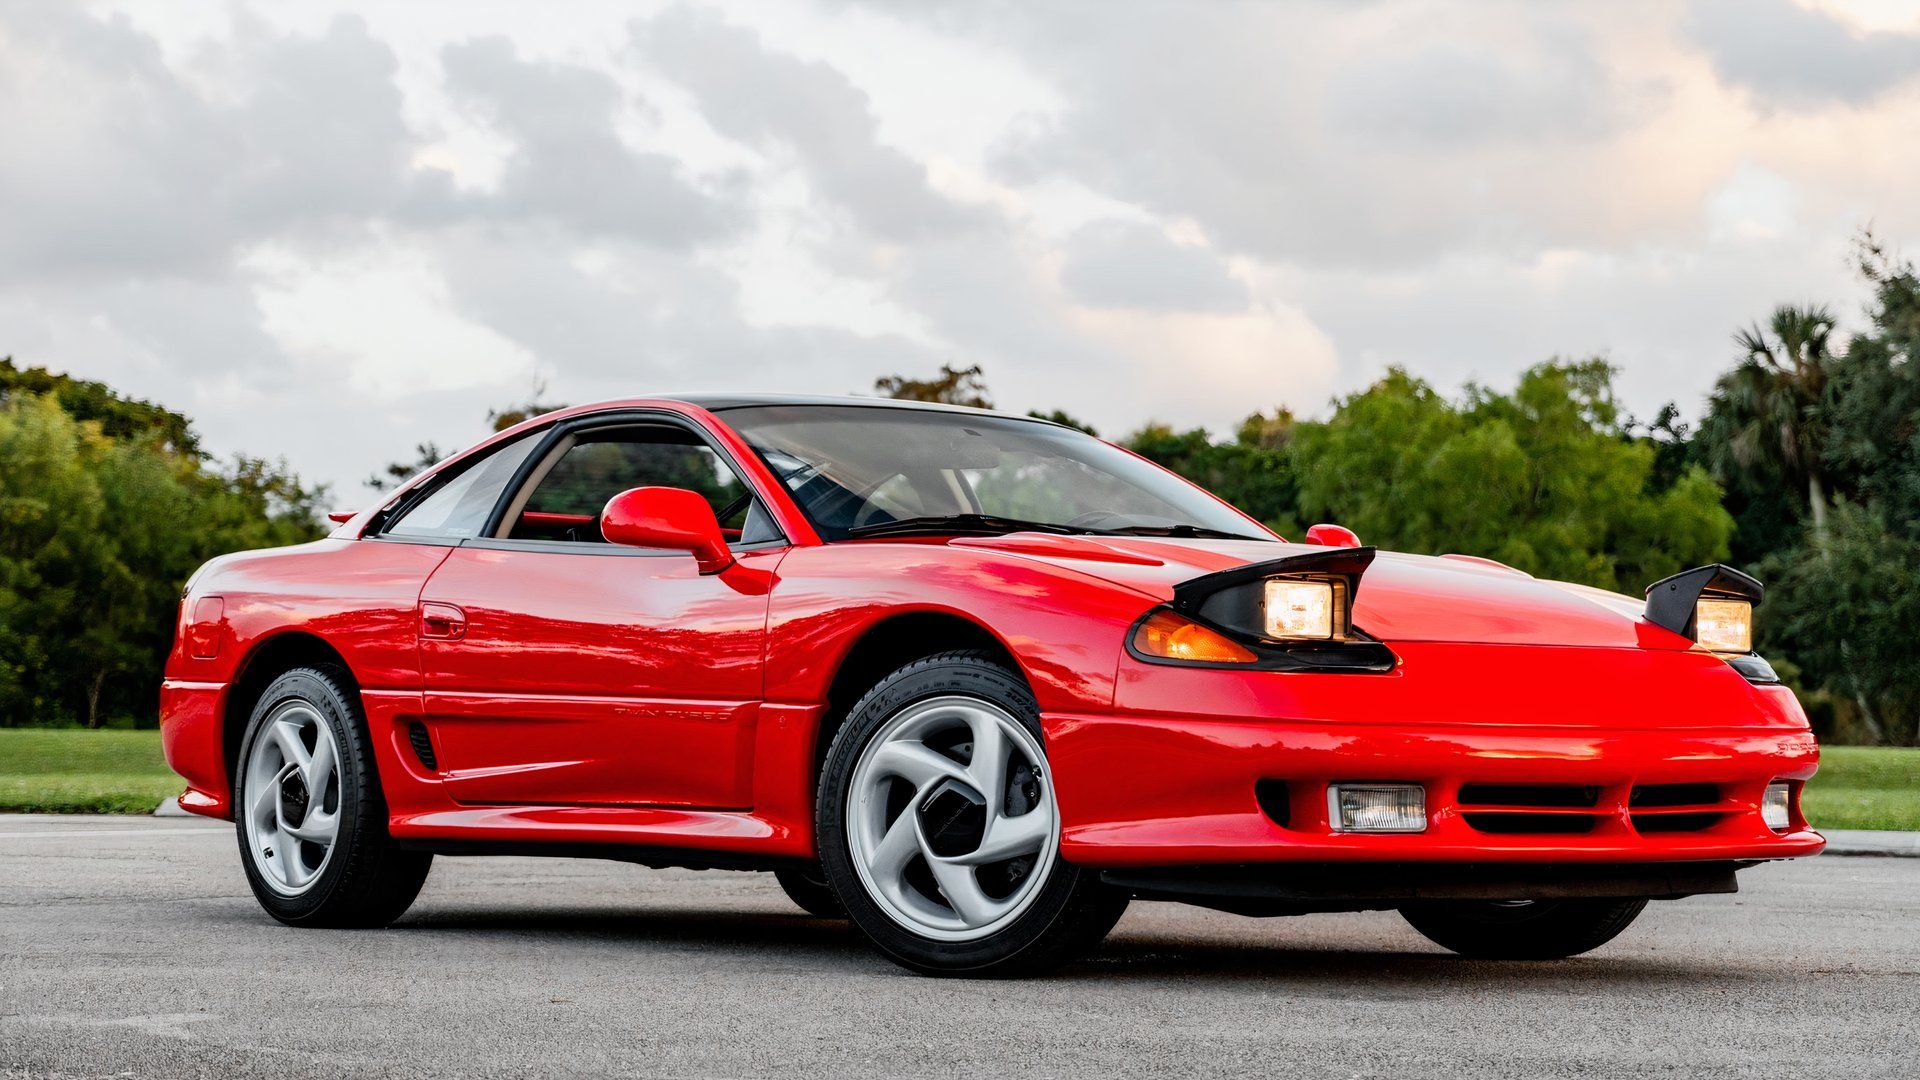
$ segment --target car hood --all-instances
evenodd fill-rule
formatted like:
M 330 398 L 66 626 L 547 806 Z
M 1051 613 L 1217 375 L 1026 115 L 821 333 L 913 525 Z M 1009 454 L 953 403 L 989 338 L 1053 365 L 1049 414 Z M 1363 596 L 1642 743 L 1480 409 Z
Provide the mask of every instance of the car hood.
M 1691 641 L 1642 619 L 1642 600 L 1577 584 L 1539 579 L 1492 561 L 1462 556 L 1431 557 L 1380 551 L 1362 577 L 1354 600 L 1353 625 L 1382 641 L 1432 641 L 1601 647 L 1691 649 Z M 1155 599 L 1170 600 L 1176 583 L 1208 573 L 1327 548 L 1274 542 L 1113 537 L 1019 533 L 1005 536 L 955 539 L 952 545 L 1042 561 L 1129 587 Z

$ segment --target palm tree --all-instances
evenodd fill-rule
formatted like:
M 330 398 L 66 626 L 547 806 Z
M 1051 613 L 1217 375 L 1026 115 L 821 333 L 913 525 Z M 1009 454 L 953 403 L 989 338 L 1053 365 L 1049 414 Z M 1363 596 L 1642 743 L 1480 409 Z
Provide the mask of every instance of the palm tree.
M 1811 524 L 1817 538 L 1825 535 L 1829 501 L 1821 460 L 1826 426 L 1820 408 L 1833 360 L 1828 345 L 1835 323 L 1826 307 L 1784 305 L 1775 309 L 1765 330 L 1757 324 L 1734 335 L 1743 356 L 1738 366 L 1720 379 L 1714 395 L 1724 401 L 1736 425 L 1725 446 L 1739 468 L 1750 469 L 1758 462 L 1769 459 L 1787 477 L 1804 480 Z

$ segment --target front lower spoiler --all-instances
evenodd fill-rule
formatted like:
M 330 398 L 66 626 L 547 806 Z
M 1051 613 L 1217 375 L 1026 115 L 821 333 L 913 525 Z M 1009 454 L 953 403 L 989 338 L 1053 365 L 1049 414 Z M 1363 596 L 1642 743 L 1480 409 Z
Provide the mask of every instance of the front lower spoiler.
M 1754 865 L 1755 861 L 1705 861 L 1676 863 L 1555 865 L 1443 863 L 1346 863 L 1243 864 L 1197 867 L 1116 868 L 1101 872 L 1102 880 L 1141 899 L 1183 902 L 1243 915 L 1261 916 L 1390 909 L 1417 902 L 1441 900 L 1495 901 L 1618 898 L 1678 899 L 1689 895 L 1738 892 L 1735 871 Z

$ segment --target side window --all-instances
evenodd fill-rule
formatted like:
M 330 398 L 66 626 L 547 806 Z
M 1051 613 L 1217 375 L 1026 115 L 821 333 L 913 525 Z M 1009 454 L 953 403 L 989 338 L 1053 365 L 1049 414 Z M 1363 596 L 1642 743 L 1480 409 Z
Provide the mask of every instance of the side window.
M 493 452 L 485 459 L 464 469 L 384 530 L 382 534 L 401 538 L 459 540 L 479 535 L 499 498 L 517 470 L 540 441 L 544 432 L 535 432 L 521 437 Z
M 729 542 L 747 543 L 776 538 L 778 533 L 750 490 L 719 455 L 692 432 L 673 424 L 649 424 L 584 431 L 562 445 L 524 494 L 506 534 L 510 538 L 602 543 L 598 519 L 607 501 L 624 490 L 646 486 L 678 487 L 696 491 L 709 501 Z

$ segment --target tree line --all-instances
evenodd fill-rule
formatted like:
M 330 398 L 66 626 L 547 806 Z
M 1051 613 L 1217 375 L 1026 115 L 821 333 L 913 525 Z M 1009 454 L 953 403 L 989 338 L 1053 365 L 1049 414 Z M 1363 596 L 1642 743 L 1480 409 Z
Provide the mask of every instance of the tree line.
M 1735 335 L 1731 367 L 1717 380 L 1703 419 L 1689 427 L 1670 404 L 1647 422 L 1630 416 L 1614 395 L 1615 369 L 1603 359 L 1551 360 L 1525 371 L 1509 389 L 1474 385 L 1451 397 L 1402 369 L 1334 402 L 1325 420 L 1302 419 L 1284 408 L 1252 413 L 1228 436 L 1154 422 L 1114 440 L 1206 486 L 1291 538 L 1316 521 L 1339 522 L 1384 549 L 1487 556 L 1533 574 L 1638 595 L 1648 583 L 1685 567 L 1723 560 L 1753 571 L 1769 585 L 1758 623 L 1760 646 L 1801 696 L 1823 737 L 1848 742 L 1920 744 L 1920 654 L 1910 644 L 1920 611 L 1920 276 L 1866 236 L 1857 261 L 1873 297 L 1866 331 L 1842 342 L 1826 308 L 1790 305 Z M 148 723 L 182 583 L 200 562 L 225 552 L 318 538 L 324 489 L 307 486 L 281 464 L 243 456 L 219 463 L 203 451 L 187 417 L 103 385 L 0 362 L 0 724 Z M 976 366 L 946 366 L 932 378 L 881 377 L 873 389 L 884 396 L 992 407 L 984 371 Z M 428 443 L 366 482 L 383 491 L 440 459 L 439 448 Z M 538 385 L 526 402 L 489 412 L 494 431 L 556 407 Z M 1067 411 L 1033 414 L 1091 431 Z
M 217 463 L 202 449 L 187 417 L 154 404 L 124 397 L 105 385 L 16 365 L 0 358 L 0 724 L 97 725 L 132 722 L 153 725 L 160 670 L 174 631 L 175 614 L 184 581 L 204 561 L 230 551 L 303 542 L 322 535 L 320 491 L 305 485 L 281 464 L 243 456 Z

